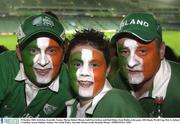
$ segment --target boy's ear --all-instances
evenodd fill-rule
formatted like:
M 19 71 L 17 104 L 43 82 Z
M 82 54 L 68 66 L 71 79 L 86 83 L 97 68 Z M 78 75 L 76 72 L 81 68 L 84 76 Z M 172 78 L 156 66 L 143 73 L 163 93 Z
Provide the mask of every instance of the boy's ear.
M 20 51 L 19 45 L 16 45 L 16 54 L 20 62 L 21 60 L 22 62 L 22 59 Z
M 111 65 L 109 65 L 106 72 L 106 78 L 108 76 L 111 69 Z

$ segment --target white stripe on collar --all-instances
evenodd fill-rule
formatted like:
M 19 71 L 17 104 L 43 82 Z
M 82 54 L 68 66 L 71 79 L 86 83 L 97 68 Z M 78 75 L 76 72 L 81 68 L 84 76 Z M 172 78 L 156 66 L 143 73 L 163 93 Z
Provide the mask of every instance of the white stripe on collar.
M 106 93 L 112 89 L 112 87 L 107 79 L 106 80 L 104 86 L 102 90 L 99 94 L 94 97 L 92 102 L 91 107 L 88 108 L 86 112 L 88 114 L 93 114 L 93 112 L 95 108 L 99 101 L 103 98 Z
M 168 62 L 168 60 L 167 62 L 164 58 L 161 62 L 161 64 L 160 68 L 156 74 L 155 78 L 154 79 L 153 85 L 152 96 L 154 98 L 157 96 L 163 96 L 161 97 L 165 98 L 167 90 L 167 89 L 171 75 L 171 68 Z
M 112 89 L 112 87 L 107 79 L 106 80 L 104 86 L 101 92 L 93 98 L 92 102 L 93 103 L 89 105 L 91 105 L 86 111 L 87 114 L 93 114 L 93 112 L 95 108 L 98 103 L 103 97 L 106 93 Z M 68 101 L 66 101 L 65 105 L 66 103 L 67 109 L 67 117 L 71 117 L 72 111 L 72 107 L 74 103 L 76 100 L 77 99 L 72 99 Z

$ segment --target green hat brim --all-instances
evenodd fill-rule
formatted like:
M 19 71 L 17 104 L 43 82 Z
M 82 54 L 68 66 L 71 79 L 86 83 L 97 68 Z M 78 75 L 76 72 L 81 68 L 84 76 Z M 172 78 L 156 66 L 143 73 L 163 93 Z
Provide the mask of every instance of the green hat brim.
M 152 41 L 155 37 L 154 38 L 154 34 L 151 33 L 151 35 L 149 32 L 135 29 L 130 29 L 128 30 L 124 30 L 117 33 L 111 38 L 111 43 L 114 43 L 118 41 L 119 39 L 125 37 L 123 36 L 127 36 L 127 34 L 129 34 L 136 37 L 137 38 L 141 40 L 142 40 L 142 41 L 147 43 Z
M 51 31 L 45 30 L 47 31 L 37 30 L 36 32 L 32 33 L 32 34 L 25 37 L 26 38 L 21 39 L 20 44 L 19 42 L 20 49 L 24 49 L 29 43 L 35 39 L 39 37 L 48 37 L 61 42 L 56 42 L 60 45 L 62 45 L 64 42 L 64 40 L 62 39 L 54 33 Z M 30 42 L 26 42 L 26 41 L 30 41 Z

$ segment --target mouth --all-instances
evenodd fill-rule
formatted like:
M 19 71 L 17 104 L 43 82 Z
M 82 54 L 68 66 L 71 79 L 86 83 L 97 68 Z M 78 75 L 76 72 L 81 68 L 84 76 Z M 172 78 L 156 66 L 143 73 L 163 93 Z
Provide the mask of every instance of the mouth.
M 143 71 L 139 70 L 128 70 L 128 73 L 133 74 L 141 73 Z
M 84 88 L 90 88 L 88 87 L 92 86 L 93 82 L 91 81 L 84 81 L 80 80 L 79 82 L 78 80 L 79 85 Z
M 34 69 L 37 74 L 41 76 L 46 76 L 48 73 L 49 75 L 49 73 L 51 70 L 51 68 L 45 69 L 40 69 L 36 68 Z

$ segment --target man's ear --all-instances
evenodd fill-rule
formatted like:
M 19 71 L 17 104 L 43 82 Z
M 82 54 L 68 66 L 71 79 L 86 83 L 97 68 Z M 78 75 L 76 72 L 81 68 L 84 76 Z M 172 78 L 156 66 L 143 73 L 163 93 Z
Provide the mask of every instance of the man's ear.
M 160 56 L 161 60 L 164 58 L 165 54 L 165 47 L 166 47 L 164 42 L 162 42 L 160 46 Z
M 22 59 L 20 51 L 19 45 L 16 45 L 16 54 L 20 62 L 21 60 L 22 62 Z

